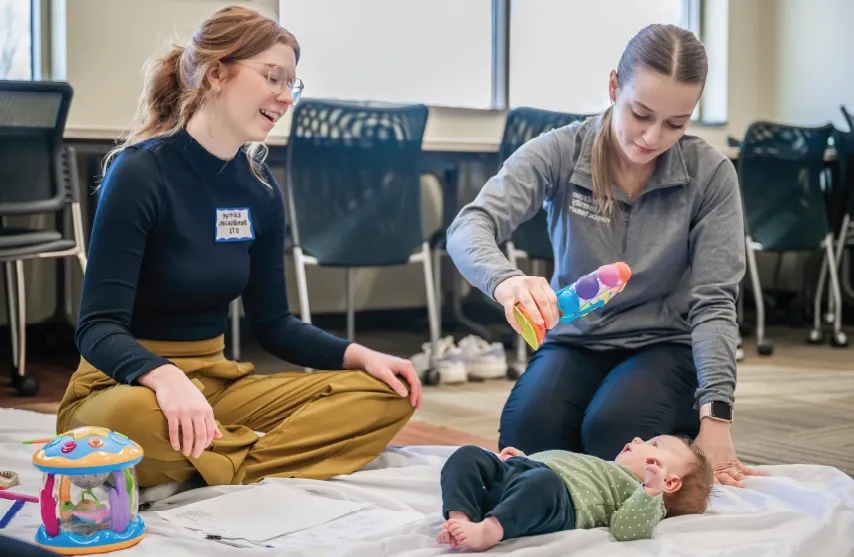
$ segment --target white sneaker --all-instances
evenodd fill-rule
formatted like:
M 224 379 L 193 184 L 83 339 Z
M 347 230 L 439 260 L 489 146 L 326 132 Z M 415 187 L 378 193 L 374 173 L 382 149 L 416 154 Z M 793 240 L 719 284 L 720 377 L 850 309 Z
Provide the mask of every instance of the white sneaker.
M 463 383 L 467 382 L 467 372 L 463 360 L 461 350 L 454 345 L 453 338 L 449 336 L 438 340 L 435 358 L 431 358 L 432 346 L 430 342 L 422 344 L 422 351 L 414 355 L 410 359 L 416 372 L 423 380 L 428 369 L 435 369 L 439 374 L 439 384 Z
M 462 352 L 462 358 L 469 378 L 482 380 L 486 379 L 503 378 L 507 376 L 508 365 L 506 353 L 503 345 L 499 342 L 491 343 L 475 335 L 470 335 L 460 340 L 459 347 Z

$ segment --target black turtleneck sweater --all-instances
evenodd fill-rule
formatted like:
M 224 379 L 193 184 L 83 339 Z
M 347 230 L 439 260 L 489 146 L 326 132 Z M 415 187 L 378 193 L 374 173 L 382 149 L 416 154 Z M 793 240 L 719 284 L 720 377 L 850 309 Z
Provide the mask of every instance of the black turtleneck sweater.
M 142 347 L 136 339 L 182 341 L 209 339 L 224 334 L 227 328 L 229 302 L 242 295 L 245 313 L 261 346 L 269 352 L 297 365 L 320 369 L 340 369 L 348 342 L 302 322 L 289 312 L 285 281 L 285 209 L 282 191 L 266 168 L 264 174 L 270 188 L 255 177 L 243 150 L 232 160 L 224 161 L 206 150 L 184 130 L 173 136 L 156 138 L 126 148 L 111 164 L 102 183 L 90 241 L 76 340 L 82 358 L 120 383 L 130 384 L 145 372 L 170 362 Z

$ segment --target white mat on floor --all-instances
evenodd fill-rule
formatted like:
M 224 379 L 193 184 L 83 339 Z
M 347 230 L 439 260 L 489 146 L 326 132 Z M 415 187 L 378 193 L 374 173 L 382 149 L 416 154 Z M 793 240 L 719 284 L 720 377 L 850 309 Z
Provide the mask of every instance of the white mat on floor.
M 666 519 L 651 540 L 623 543 L 613 541 L 606 529 L 574 531 L 503 542 L 488 553 L 538 557 L 581 556 L 610 557 L 637 555 L 760 557 L 794 557 L 854 555 L 854 479 L 832 468 L 802 465 L 764 467 L 773 477 L 748 479 L 749 489 L 719 488 L 708 515 Z M 323 482 L 285 479 L 287 485 L 302 487 L 334 497 L 370 502 L 387 509 L 417 510 L 427 517 L 377 540 L 346 544 L 342 547 L 314 547 L 295 551 L 253 549 L 252 554 L 353 557 L 393 556 L 398 557 L 423 557 L 458 553 L 433 541 L 441 521 L 438 482 L 440 469 L 452 447 L 414 447 L 388 450 L 364 469 L 348 477 Z M 54 417 L 20 410 L 0 409 L 0 468 L 18 471 L 23 485 L 16 490 L 37 495 L 42 476 L 31 466 L 32 446 L 21 445 L 21 440 L 50 436 L 54 426 Z M 130 556 L 166 554 L 175 557 L 182 555 L 234 555 L 237 549 L 204 539 L 163 519 L 152 510 L 142 512 L 149 535 L 136 547 L 116 554 Z M 29 503 L 2 533 L 30 542 L 40 521 L 36 506 Z M 246 487 L 205 487 L 173 496 L 154 508 L 170 508 Z M 246 519 L 251 521 L 252 509 L 246 509 Z

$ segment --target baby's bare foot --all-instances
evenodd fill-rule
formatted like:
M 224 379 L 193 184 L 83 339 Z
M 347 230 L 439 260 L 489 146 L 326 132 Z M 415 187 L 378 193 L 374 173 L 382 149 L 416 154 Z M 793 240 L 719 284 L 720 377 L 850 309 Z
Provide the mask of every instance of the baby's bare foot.
M 454 519 L 467 522 L 471 522 L 471 520 L 464 512 L 458 511 L 449 511 L 448 515 L 450 519 Z
M 468 521 L 462 521 L 455 519 L 449 519 L 447 523 L 448 530 L 453 538 L 462 546 L 474 551 L 484 551 L 494 546 L 500 542 L 503 536 L 503 529 L 498 520 L 493 517 L 489 517 L 479 523 L 475 523 Z
M 443 544 L 450 544 L 452 539 L 453 539 L 450 533 L 447 529 L 443 527 L 439 533 L 436 539 L 438 543 Z

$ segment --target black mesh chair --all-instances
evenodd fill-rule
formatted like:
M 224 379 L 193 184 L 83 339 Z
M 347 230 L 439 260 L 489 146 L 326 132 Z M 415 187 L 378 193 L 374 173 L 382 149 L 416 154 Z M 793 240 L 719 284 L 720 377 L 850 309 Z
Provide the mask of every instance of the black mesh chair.
M 502 138 L 499 148 L 499 165 L 503 164 L 515 151 L 527 142 L 547 132 L 587 118 L 592 115 L 565 113 L 526 107 L 521 107 L 512 110 L 508 113 Z M 531 262 L 533 275 L 545 275 L 542 263 L 553 259 L 553 249 L 549 238 L 546 214 L 544 210 L 540 210 L 531 219 L 520 224 L 505 245 L 505 252 L 511 264 L 517 268 L 519 258 L 528 258 Z M 527 345 L 520 335 L 516 340 L 516 360 L 508 369 L 508 376 L 512 379 L 518 378 L 527 366 Z
M 526 107 L 512 109 L 508 114 L 499 150 L 499 164 L 503 164 L 514 152 L 524 144 L 546 132 L 583 120 L 591 116 L 587 114 L 575 114 L 558 112 Z M 528 258 L 534 262 L 554 259 L 548 231 L 545 210 L 540 210 L 535 216 L 519 225 L 505 246 L 508 258 L 515 266 L 519 258 Z
M 85 273 L 86 254 L 80 205 L 80 194 L 74 151 L 63 144 L 63 135 L 73 92 L 66 82 L 0 81 L 0 219 L 0 261 L 4 262 L 14 366 L 17 370 L 13 377 L 13 383 L 18 393 L 29 396 L 36 394 L 38 386 L 34 377 L 26 374 L 26 298 L 23 260 L 76 257 Z M 73 232 L 69 239 L 57 227 L 42 229 L 10 225 L 10 219 L 48 213 L 57 213 L 70 210 Z
M 306 265 L 346 268 L 347 310 L 347 335 L 351 339 L 355 337 L 354 270 L 361 267 L 380 267 L 420 263 L 424 266 L 430 335 L 434 347 L 439 335 L 439 320 L 428 239 L 422 229 L 421 196 L 421 167 L 422 141 L 429 110 L 423 105 L 400 106 L 374 105 L 307 99 L 303 99 L 294 110 L 287 155 L 287 192 L 302 321 L 311 322 L 305 270 Z
M 854 183 L 854 131 L 836 130 L 833 135 L 835 156 L 838 170 L 832 190 L 829 194 L 829 215 L 836 237 L 834 248 L 834 256 L 840 275 L 840 287 L 843 295 L 854 300 L 854 289 L 851 284 L 849 250 L 854 243 Z M 827 278 L 827 262 L 823 260 L 816 295 L 816 308 L 822 296 Z M 825 318 L 828 323 L 832 323 L 837 314 L 833 298 L 829 297 L 827 314 Z M 811 342 L 819 343 L 823 341 L 823 336 L 814 332 L 810 338 Z
M 756 251 L 782 252 L 823 250 L 829 274 L 836 315 L 832 340 L 835 346 L 846 346 L 847 340 L 841 329 L 841 297 L 838 272 L 834 255 L 834 233 L 829 220 L 825 191 L 829 181 L 825 155 L 834 126 L 798 127 L 763 121 L 759 121 L 750 125 L 741 144 L 737 167 L 744 206 L 747 262 L 757 311 L 757 349 L 760 355 L 771 355 L 774 345 L 764 336 L 764 304 L 755 255 Z M 820 329 L 821 311 L 816 311 L 813 335 Z M 820 295 L 817 295 L 816 304 L 820 304 Z
M 843 104 L 840 108 L 848 127 L 848 132 L 839 131 L 835 146 L 839 168 L 840 181 L 846 191 L 843 213 L 837 233 L 837 262 L 840 268 L 841 280 L 841 285 L 844 295 L 850 299 L 854 299 L 854 285 L 852 285 L 851 268 L 851 248 L 854 244 L 854 190 L 854 147 L 854 117 Z

